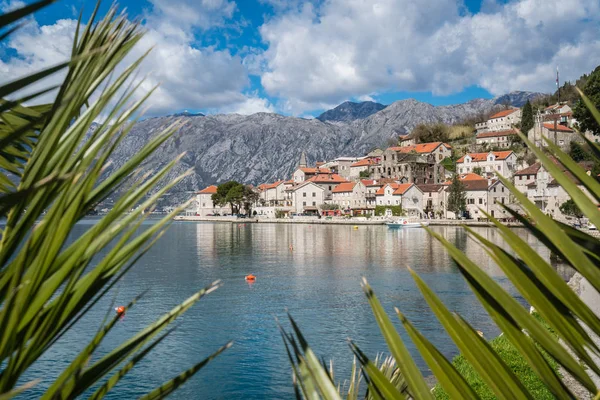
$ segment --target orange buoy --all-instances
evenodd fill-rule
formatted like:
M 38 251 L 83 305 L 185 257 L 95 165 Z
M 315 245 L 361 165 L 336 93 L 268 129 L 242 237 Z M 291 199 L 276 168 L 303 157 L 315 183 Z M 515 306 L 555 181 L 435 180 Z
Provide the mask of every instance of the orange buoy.
M 124 314 L 125 310 L 125 307 L 124 306 L 120 306 L 115 308 L 116 313 L 120 315 Z
M 246 275 L 245 278 L 246 281 L 255 281 L 256 279 L 256 277 L 254 275 L 250 274 L 248 275 Z

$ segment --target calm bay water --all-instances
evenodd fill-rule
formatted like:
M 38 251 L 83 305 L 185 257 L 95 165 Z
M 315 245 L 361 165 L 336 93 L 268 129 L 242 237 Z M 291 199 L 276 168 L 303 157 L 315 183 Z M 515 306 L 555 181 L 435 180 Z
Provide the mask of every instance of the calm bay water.
M 366 276 L 390 316 L 396 306 L 448 357 L 456 356 L 456 348 L 438 324 L 407 271 L 407 266 L 413 268 L 443 300 L 449 309 L 459 313 L 489 338 L 499 333 L 440 244 L 421 229 L 391 230 L 383 226 L 361 226 L 357 231 L 348 226 L 270 224 L 184 223 L 174 223 L 167 233 L 122 280 L 111 294 L 104 299 L 30 370 L 27 378 L 42 378 L 42 383 L 22 398 L 36 398 L 80 350 L 97 330 L 113 299 L 120 306 L 148 288 L 148 293 L 119 323 L 97 352 L 102 355 L 210 282 L 221 278 L 224 286 L 203 299 L 176 322 L 177 329 L 123 379 L 108 398 L 135 398 L 203 359 L 229 340 L 235 340 L 233 347 L 214 360 L 174 394 L 171 398 L 246 399 L 276 399 L 293 397 L 290 367 L 275 319 L 279 319 L 287 328 L 286 309 L 293 316 L 317 354 L 334 361 L 337 379 L 341 381 L 349 375 L 352 356 L 345 339 L 351 338 L 371 357 L 387 350 L 360 285 L 360 278 Z M 433 227 L 475 261 L 514 295 L 519 298 L 502 274 L 478 245 L 468 238 L 464 229 L 455 227 Z M 494 229 L 482 228 L 476 230 L 490 241 L 501 243 L 500 235 Z M 524 230 L 516 230 L 546 258 L 550 255 Z M 75 235 L 83 233 L 95 221 L 84 221 L 77 225 Z M 244 275 L 254 273 L 258 281 L 251 285 L 245 282 Z M 427 366 L 419 359 L 419 367 L 428 374 Z

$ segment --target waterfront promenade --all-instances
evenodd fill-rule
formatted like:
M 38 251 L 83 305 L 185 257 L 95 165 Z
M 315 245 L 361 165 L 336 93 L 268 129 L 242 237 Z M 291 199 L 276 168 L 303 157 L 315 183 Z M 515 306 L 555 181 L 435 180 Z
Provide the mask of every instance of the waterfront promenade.
M 283 218 L 279 219 L 267 218 L 248 218 L 226 217 L 212 217 L 190 216 L 177 216 L 174 219 L 178 221 L 209 222 L 226 223 L 257 223 L 280 224 L 303 224 L 342 225 L 351 225 L 355 226 L 364 225 L 384 225 L 389 220 L 382 218 L 333 218 L 329 219 L 325 218 L 309 217 Z M 422 220 L 422 222 L 427 222 L 432 226 L 458 226 L 462 225 L 473 226 L 494 226 L 490 222 L 471 220 L 430 219 L 432 220 Z M 508 222 L 504 224 L 508 226 L 518 227 L 523 226 L 519 223 Z

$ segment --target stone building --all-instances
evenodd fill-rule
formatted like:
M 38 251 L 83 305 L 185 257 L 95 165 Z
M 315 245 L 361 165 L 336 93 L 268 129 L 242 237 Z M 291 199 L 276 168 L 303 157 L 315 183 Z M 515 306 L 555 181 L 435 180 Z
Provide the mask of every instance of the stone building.
M 513 129 L 517 124 L 521 122 L 521 109 L 517 108 L 510 108 L 512 109 L 503 110 L 489 117 L 486 123 L 487 131 L 500 131 Z
M 362 182 L 358 181 L 359 182 L 348 182 L 339 184 L 332 192 L 332 198 L 331 203 L 338 205 L 346 214 L 359 215 L 365 214 L 369 211 L 374 209 L 374 206 L 371 207 L 367 205 L 366 198 L 366 187 Z
M 201 216 L 208 216 L 218 214 L 222 215 L 227 214 L 231 214 L 231 206 L 223 206 L 223 207 L 215 205 L 212 200 L 212 195 L 217 193 L 217 186 L 212 185 L 196 193 L 196 215 Z
M 307 181 L 303 183 L 292 187 L 287 190 L 288 198 L 293 205 L 292 208 L 294 212 L 318 215 L 321 205 L 325 202 L 324 189 L 315 183 L 310 181 Z
M 547 142 L 542 138 L 546 137 L 553 143 L 564 149 L 569 149 L 571 142 L 575 141 L 580 143 L 584 142 L 583 138 L 578 133 L 568 126 L 557 122 L 544 122 L 543 117 L 540 113 L 536 118 L 536 122 L 533 128 L 528 133 L 528 139 L 534 143 L 538 147 L 547 146 Z
M 440 141 L 435 143 L 426 143 L 403 147 L 390 147 L 384 151 L 378 163 L 374 163 L 369 167 L 371 172 L 371 177 L 375 179 L 389 178 L 400 181 L 417 184 L 438 183 L 444 182 L 445 178 L 445 168 L 440 164 L 442 160 L 451 155 L 451 146 Z
M 401 184 L 389 183 L 380 188 L 376 193 L 377 201 L 377 206 L 401 206 L 404 214 L 408 216 L 422 217 L 424 213 L 423 206 L 423 193 L 419 187 L 412 183 L 405 183 Z
M 423 208 L 426 214 L 431 218 L 441 218 L 444 214 L 446 203 L 446 194 L 445 190 L 448 185 L 446 184 L 421 184 L 417 185 L 423 193 Z

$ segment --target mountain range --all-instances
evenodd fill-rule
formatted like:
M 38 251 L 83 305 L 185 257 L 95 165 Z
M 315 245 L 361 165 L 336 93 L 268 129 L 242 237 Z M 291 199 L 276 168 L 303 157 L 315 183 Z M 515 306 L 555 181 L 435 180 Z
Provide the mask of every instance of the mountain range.
M 155 170 L 185 151 L 185 156 L 166 178 L 167 182 L 190 168 L 194 171 L 174 188 L 169 198 L 171 203 L 183 201 L 193 192 L 208 185 L 233 180 L 254 184 L 289 178 L 296 167 L 302 151 L 306 153 L 309 163 L 345 156 L 360 156 L 377 147 L 386 147 L 392 138 L 409 133 L 417 124 L 439 122 L 450 124 L 458 123 L 467 118 L 476 118 L 508 104 L 521 105 L 528 99 L 534 99 L 540 93 L 516 92 L 492 99 L 477 99 L 462 104 L 443 106 L 435 106 L 412 99 L 397 101 L 387 106 L 371 102 L 356 103 L 346 102 L 314 119 L 299 118 L 270 113 L 259 113 L 251 115 L 227 114 L 207 115 L 183 113 L 161 117 L 148 118 L 137 123 L 114 153 L 108 172 L 121 166 L 161 129 L 178 120 L 185 124 L 144 163 L 144 169 Z

